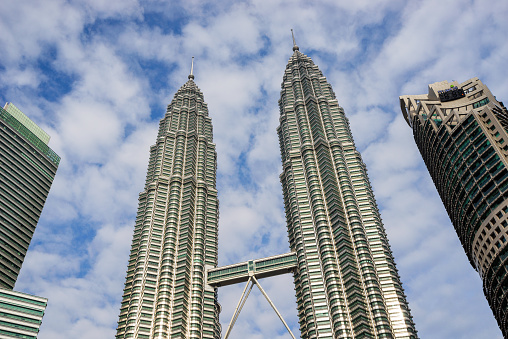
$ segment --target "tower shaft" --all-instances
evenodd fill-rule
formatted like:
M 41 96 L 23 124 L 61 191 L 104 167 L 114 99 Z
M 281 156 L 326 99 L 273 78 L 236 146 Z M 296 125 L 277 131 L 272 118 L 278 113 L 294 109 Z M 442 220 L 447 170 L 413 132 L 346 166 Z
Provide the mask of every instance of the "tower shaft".
M 218 321 L 219 306 L 215 289 L 205 284 L 206 268 L 217 267 L 218 203 L 216 185 L 216 153 L 212 135 L 212 123 L 202 94 L 189 75 L 189 81 L 178 90 L 160 123 L 156 144 L 150 147 L 150 157 L 144 191 L 140 193 L 138 210 L 116 338 L 220 338 L 220 325 Z
M 277 130 L 279 138 L 283 168 L 280 178 L 282 183 L 290 247 L 297 254 L 298 264 L 295 274 L 295 285 L 302 338 L 416 338 L 416 333 L 372 191 L 363 161 L 355 147 L 347 119 L 325 77 L 309 57 L 301 53 L 295 44 L 294 52 L 285 70 L 279 103 L 280 111 L 280 125 Z

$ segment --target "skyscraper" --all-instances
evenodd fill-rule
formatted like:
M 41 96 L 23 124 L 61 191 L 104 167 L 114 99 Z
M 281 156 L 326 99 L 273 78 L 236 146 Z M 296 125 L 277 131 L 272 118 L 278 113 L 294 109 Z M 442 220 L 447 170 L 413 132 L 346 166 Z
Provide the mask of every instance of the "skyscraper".
M 160 122 L 156 143 L 150 149 L 150 157 L 144 191 L 139 194 L 139 202 L 116 338 L 220 338 L 220 327 L 218 316 L 220 307 L 217 301 L 216 289 L 205 284 L 206 269 L 217 266 L 218 226 L 218 203 L 216 187 L 216 153 L 212 135 L 212 125 L 203 95 L 194 82 L 192 70 L 189 79 L 177 92 Z
M 8 102 L 4 109 L 0 108 L 0 287 L 12 289 L 15 283 L 41 213 L 61 158 L 48 147 L 49 137 L 43 130 L 12 104 Z
M 7 103 L 4 108 L 0 108 L 0 337 L 5 338 L 20 338 L 35 339 L 39 330 L 47 303 L 47 299 L 18 292 L 12 291 L 34 232 L 61 158 L 48 146 L 50 136 L 11 103 Z
M 226 333 L 227 339 L 252 288 L 256 284 L 289 331 L 289 327 L 259 284 L 258 279 L 292 272 L 294 278 L 300 327 L 302 338 L 416 338 L 416 332 L 361 156 L 355 147 L 346 117 L 325 77 L 309 57 L 301 53 L 295 45 L 284 75 L 280 101 L 280 125 L 277 130 L 280 142 L 283 170 L 281 176 L 291 252 L 217 268 L 217 230 L 218 204 L 215 186 L 216 156 L 210 119 L 201 93 L 193 81 L 192 68 L 189 81 L 178 90 L 160 125 L 156 145 L 152 145 L 145 189 L 139 196 L 139 205 L 116 338 L 219 338 L 221 331 L 218 316 L 217 287 L 243 282 L 247 283 Z
M 502 102 L 497 101 L 487 87 L 476 77 L 461 83 L 443 81 L 428 85 L 428 94 L 400 96 L 400 104 L 403 115 L 413 132 L 416 143 L 468 258 L 471 264 L 479 273 L 483 281 L 484 292 L 504 336 L 508 337 L 508 200 L 508 112 Z
M 301 53 L 295 44 L 284 74 L 279 104 L 280 112 L 280 125 L 277 130 L 279 137 L 283 169 L 280 179 L 282 183 L 290 247 L 297 254 L 298 264 L 294 277 L 302 338 L 417 338 L 414 326 L 367 174 L 366 167 L 354 144 L 348 121 L 336 98 L 331 86 L 318 68 L 309 57 Z

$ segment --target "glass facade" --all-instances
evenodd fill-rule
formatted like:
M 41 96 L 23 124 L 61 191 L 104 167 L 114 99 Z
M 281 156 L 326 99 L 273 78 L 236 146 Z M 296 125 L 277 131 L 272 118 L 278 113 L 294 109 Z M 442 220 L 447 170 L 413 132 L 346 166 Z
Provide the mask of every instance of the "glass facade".
M 167 109 L 166 115 L 160 122 L 156 144 L 151 146 L 145 188 L 139 195 L 139 204 L 116 337 L 123 338 L 220 338 L 221 329 L 218 319 L 220 307 L 217 301 L 216 289 L 206 284 L 206 269 L 217 266 L 218 222 L 218 203 L 216 187 L 216 152 L 212 137 L 212 125 L 203 95 L 194 82 L 192 74 L 187 82 L 179 89 Z
M 429 85 L 429 95 L 404 96 L 400 97 L 401 108 L 406 120 L 413 130 L 414 138 L 467 256 L 471 264 L 479 273 L 483 280 L 484 292 L 505 338 L 508 334 L 508 259 L 508 249 L 506 245 L 508 238 L 508 143 L 507 124 L 508 112 L 502 103 L 498 102 L 485 85 L 477 77 L 460 84 L 455 82 L 449 83 L 445 81 Z M 464 97 L 452 96 L 451 100 L 442 101 L 443 93 L 463 91 Z
M 14 287 L 18 275 L 41 213 L 59 164 L 60 157 L 31 131 L 36 129 L 32 126 L 26 126 L 7 111 L 0 107 L 0 287 L 10 289 Z
M 6 112 L 7 112 L 11 115 L 32 133 L 41 141 L 47 145 L 50 139 L 50 136 L 22 112 L 12 103 L 7 103 L 4 108 Z
M 338 103 L 332 88 L 317 66 L 295 46 L 284 74 L 279 102 L 280 112 L 280 125 L 277 130 L 279 138 L 283 169 L 281 176 L 290 247 L 297 257 L 297 265 L 294 277 L 301 334 L 302 338 L 417 338 L 416 332 L 374 197 L 365 166 L 359 153 L 356 149 L 346 116 Z
M 33 122 L 16 108 L 16 110 L 13 109 L 14 105 L 8 104 L 9 111 L 5 109 L 0 108 L 0 119 L 7 124 L 34 146 L 57 166 L 59 165 L 60 157 L 52 150 L 47 145 L 49 141 L 49 137 L 41 128 L 36 129 Z M 17 115 L 10 114 L 13 112 L 18 112 Z M 45 140 L 38 137 L 39 136 L 43 137 L 46 136 Z M 19 114 L 23 114 L 23 116 L 19 116 Z

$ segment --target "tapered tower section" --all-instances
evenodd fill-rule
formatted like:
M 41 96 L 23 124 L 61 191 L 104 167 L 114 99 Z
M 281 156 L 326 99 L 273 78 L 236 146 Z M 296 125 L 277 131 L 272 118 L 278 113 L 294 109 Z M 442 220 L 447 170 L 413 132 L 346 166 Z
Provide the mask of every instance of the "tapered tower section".
M 139 204 L 116 338 L 220 338 L 220 326 L 218 316 L 220 307 L 217 301 L 216 289 L 205 284 L 206 269 L 217 266 L 218 226 L 218 203 L 216 187 L 216 152 L 212 137 L 212 125 L 203 95 L 196 85 L 191 71 L 188 81 L 177 91 L 172 102 L 168 105 L 165 117 L 161 120 L 156 143 L 151 148 L 145 188 L 139 196 Z
M 298 265 L 294 276 L 300 326 L 302 338 L 416 338 L 416 333 L 410 313 L 369 181 L 365 165 L 355 147 L 347 119 L 338 103 L 332 88 L 322 73 L 309 57 L 301 53 L 296 45 L 284 73 L 280 102 L 280 125 L 277 130 L 280 143 L 283 171 L 280 177 L 282 183 L 290 247 L 297 255 Z

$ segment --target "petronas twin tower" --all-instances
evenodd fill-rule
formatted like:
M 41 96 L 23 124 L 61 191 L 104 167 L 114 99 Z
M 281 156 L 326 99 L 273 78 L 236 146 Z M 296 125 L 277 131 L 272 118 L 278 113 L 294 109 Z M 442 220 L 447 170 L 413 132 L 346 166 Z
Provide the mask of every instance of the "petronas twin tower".
M 294 45 L 292 55 L 284 73 L 280 101 L 280 125 L 277 129 L 281 152 L 283 170 L 281 175 L 290 249 L 290 253 L 217 268 L 218 238 L 218 203 L 216 185 L 216 152 L 212 137 L 212 124 L 203 95 L 194 82 L 192 71 L 188 81 L 177 92 L 160 124 L 156 143 L 151 148 L 145 188 L 139 197 L 139 204 L 116 338 L 220 338 L 218 286 L 242 282 L 256 284 L 263 291 L 257 279 L 290 272 L 294 275 L 301 338 L 417 338 L 416 332 L 361 155 L 355 147 L 347 119 L 329 83 L 315 64 Z M 237 308 L 238 313 L 245 300 Z
M 151 147 L 145 189 L 139 196 L 139 202 L 116 338 L 220 338 L 220 325 L 218 319 L 220 307 L 217 301 L 217 289 L 206 285 L 206 269 L 217 266 L 218 234 L 218 203 L 216 185 L 216 152 L 212 137 L 212 124 L 201 92 L 190 75 L 188 80 L 177 92 L 160 124 L 156 144 Z

